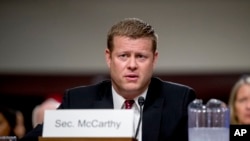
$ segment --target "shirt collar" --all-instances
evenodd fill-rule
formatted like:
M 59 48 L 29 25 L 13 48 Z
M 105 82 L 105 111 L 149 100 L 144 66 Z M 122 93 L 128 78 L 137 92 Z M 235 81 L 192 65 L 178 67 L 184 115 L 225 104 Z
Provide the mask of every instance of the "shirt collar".
M 112 93 L 113 99 L 114 109 L 121 109 L 125 100 L 123 97 L 116 92 L 113 86 L 112 87 Z M 143 93 L 134 99 L 135 103 L 136 103 L 136 107 L 138 108 L 140 107 L 138 103 L 138 99 L 141 95 L 145 100 L 146 96 L 147 93 L 148 89 L 148 87 Z

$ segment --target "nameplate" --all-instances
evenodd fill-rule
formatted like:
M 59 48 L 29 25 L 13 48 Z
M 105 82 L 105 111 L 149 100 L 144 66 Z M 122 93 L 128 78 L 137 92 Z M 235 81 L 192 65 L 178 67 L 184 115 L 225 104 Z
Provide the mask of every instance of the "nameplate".
M 57 110 L 46 110 L 44 116 L 43 134 L 41 135 L 44 137 L 133 137 L 133 130 L 134 110 L 129 110 L 120 109 L 118 110 L 114 109 L 102 110 L 97 109 L 95 110 L 73 110 L 59 109 Z

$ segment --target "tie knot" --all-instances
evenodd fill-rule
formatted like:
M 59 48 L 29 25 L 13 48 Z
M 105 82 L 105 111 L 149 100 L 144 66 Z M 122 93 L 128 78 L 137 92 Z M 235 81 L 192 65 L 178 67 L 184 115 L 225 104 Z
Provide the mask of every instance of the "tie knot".
M 125 109 L 131 109 L 134 103 L 134 100 L 125 100 L 124 105 L 125 103 Z

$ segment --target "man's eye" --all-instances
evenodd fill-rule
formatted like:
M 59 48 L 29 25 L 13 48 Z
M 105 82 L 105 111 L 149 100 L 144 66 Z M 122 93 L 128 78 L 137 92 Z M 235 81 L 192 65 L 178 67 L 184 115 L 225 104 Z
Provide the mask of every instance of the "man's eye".
M 140 58 L 145 58 L 145 56 L 141 55 L 137 56 Z
M 137 58 L 144 59 L 147 57 L 144 55 L 138 55 Z
M 128 56 L 126 54 L 123 54 L 119 55 L 119 58 L 126 58 Z

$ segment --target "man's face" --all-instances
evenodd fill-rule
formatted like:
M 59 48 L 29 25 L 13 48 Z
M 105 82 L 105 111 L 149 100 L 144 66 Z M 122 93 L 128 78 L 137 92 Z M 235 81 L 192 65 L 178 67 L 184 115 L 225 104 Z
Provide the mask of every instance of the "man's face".
M 131 99 L 139 95 L 144 91 L 145 91 L 149 84 L 151 79 L 155 63 L 158 57 L 158 52 L 153 53 L 152 48 L 152 40 L 149 38 L 143 38 L 133 39 L 128 37 L 120 36 L 115 36 L 113 42 L 114 47 L 112 52 L 106 48 L 106 59 L 110 72 L 111 76 L 112 84 L 116 91 L 125 98 Z

